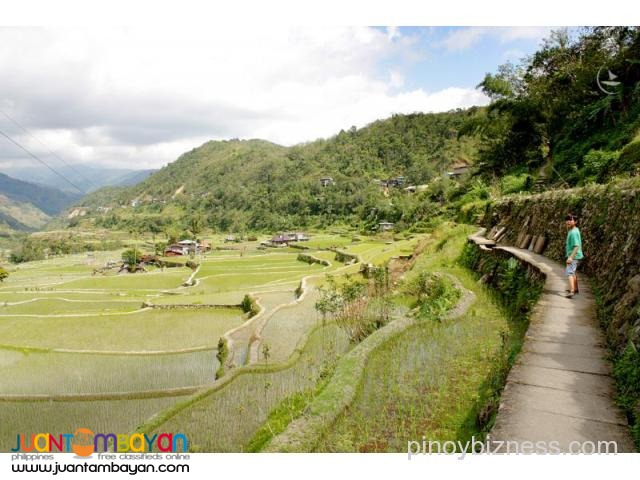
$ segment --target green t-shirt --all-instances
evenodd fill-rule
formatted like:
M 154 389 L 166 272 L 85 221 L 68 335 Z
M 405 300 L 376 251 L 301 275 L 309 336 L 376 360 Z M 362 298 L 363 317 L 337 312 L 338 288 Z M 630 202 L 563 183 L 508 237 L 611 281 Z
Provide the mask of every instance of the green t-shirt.
M 566 257 L 568 258 L 577 244 L 578 248 L 577 252 L 574 258 L 575 260 L 579 260 L 583 259 L 582 245 L 580 232 L 577 227 L 573 227 L 572 229 L 568 231 L 566 241 Z

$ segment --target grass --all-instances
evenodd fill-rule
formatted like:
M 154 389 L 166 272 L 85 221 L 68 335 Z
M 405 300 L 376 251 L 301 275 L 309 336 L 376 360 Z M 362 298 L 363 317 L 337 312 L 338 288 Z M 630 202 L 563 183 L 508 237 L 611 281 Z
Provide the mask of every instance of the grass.
M 309 241 L 301 242 L 301 244 L 310 248 L 311 249 L 325 249 L 333 247 L 341 248 L 352 243 L 352 237 L 350 236 L 324 235 L 326 234 L 316 234 L 311 237 Z
M 315 401 L 310 401 L 304 396 L 291 398 L 278 407 L 271 416 L 279 430 L 304 410 L 309 412 L 309 433 L 324 432 L 319 438 L 308 439 L 304 429 L 297 432 L 306 437 L 299 444 L 318 451 L 349 452 L 405 452 L 408 440 L 421 440 L 423 436 L 433 440 L 469 440 L 473 434 L 480 439 L 491 425 L 495 406 L 513 355 L 521 344 L 526 325 L 522 318 L 512 318 L 495 293 L 476 282 L 476 275 L 460 265 L 457 260 L 468 235 L 473 230 L 471 226 L 444 224 L 434 232 L 424 254 L 419 257 L 413 269 L 405 274 L 406 285 L 418 285 L 424 272 L 438 271 L 455 276 L 464 287 L 475 294 L 475 301 L 462 316 L 440 322 L 432 319 L 439 318 L 444 307 L 442 302 L 428 300 L 432 308 L 421 308 L 421 295 L 413 291 L 399 292 L 396 299 L 398 304 L 411 308 L 418 305 L 417 313 L 423 320 L 385 339 L 381 335 L 370 343 L 368 338 L 361 344 L 373 346 L 365 357 L 366 367 L 361 382 L 348 373 L 359 365 L 360 355 L 356 355 L 357 348 L 340 361 L 336 374 Z M 333 423 L 331 411 L 338 409 L 345 391 L 355 389 L 355 396 L 329 428 L 318 423 L 322 417 Z M 254 446 L 265 442 L 256 437 Z M 296 445 L 295 434 L 290 445 Z M 262 437 L 268 436 L 262 427 Z
M 298 360 L 281 367 L 277 365 L 245 367 L 242 373 L 224 385 L 201 397 L 189 401 L 164 415 L 168 418 L 152 429 L 152 433 L 163 431 L 182 431 L 187 432 L 193 451 L 218 452 L 241 452 L 254 434 L 266 420 L 269 412 L 285 398 L 315 386 L 320 374 L 327 364 L 348 346 L 348 340 L 334 324 L 313 331 Z
M 318 296 L 316 291 L 312 291 L 311 293 L 307 294 L 301 302 L 294 305 L 281 308 L 270 316 L 261 334 L 262 338 L 262 346 L 267 345 L 270 349 L 273 361 L 285 361 L 293 352 L 301 338 L 313 328 L 319 324 L 320 320 L 314 306 Z
M 133 431 L 139 425 L 160 411 L 185 399 L 179 397 L 168 397 L 137 400 L 115 400 L 83 402 L 3 402 L 0 411 L 0 451 L 7 452 L 16 447 L 16 434 L 23 433 L 51 432 L 52 434 L 73 433 L 80 427 L 88 428 L 95 433 L 121 433 Z
M 125 312 L 137 310 L 141 308 L 142 300 L 138 299 L 128 300 L 97 300 L 94 298 L 87 298 L 80 300 L 69 300 L 66 296 L 63 298 L 37 298 L 27 303 L 21 303 L 13 305 L 5 305 L 0 302 L 0 316 L 8 316 L 13 314 L 26 315 L 51 315 L 77 313 L 90 314 Z
M 204 385 L 212 383 L 218 366 L 215 350 L 196 352 L 186 354 L 133 356 L 119 355 L 94 355 L 0 350 L 0 395 L 11 394 L 47 394 L 51 395 L 85 393 L 133 392 Z M 15 375 L 15 372 L 25 372 L 21 375 Z
M 320 285 L 326 272 L 357 272 L 359 265 L 346 266 L 334 261 L 335 253 L 310 249 L 314 256 L 330 261 L 332 266 L 311 265 L 295 260 L 300 250 L 255 250 L 255 244 L 237 245 L 241 250 L 219 250 L 196 259 L 201 264 L 195 287 L 181 287 L 192 271 L 186 268 L 149 269 L 149 273 L 125 275 L 92 275 L 93 269 L 120 258 L 122 250 L 63 256 L 13 267 L 9 278 L 0 287 L 0 394 L 43 394 L 47 395 L 129 393 L 134 394 L 200 385 L 210 388 L 219 365 L 216 356 L 219 337 L 247 320 L 239 309 L 182 309 L 137 311 L 144 301 L 157 304 L 199 304 L 238 305 L 246 293 L 253 293 L 268 313 L 295 299 L 293 293 L 304 276 L 312 275 L 308 285 Z M 223 385 L 204 395 L 164 398 L 160 391 L 157 398 L 89 401 L 3 402 L 0 411 L 0 449 L 12 448 L 16 431 L 72 432 L 81 425 L 96 431 L 128 432 L 143 424 L 156 426 L 156 431 L 184 431 L 198 451 L 242 451 L 267 418 L 267 413 L 284 399 L 314 389 L 326 366 L 349 347 L 346 337 L 334 324 L 319 328 L 313 294 L 308 294 L 301 304 L 280 309 L 269 317 L 262 335 L 271 355 L 261 360 L 267 364 L 242 367 L 242 373 L 230 372 L 232 379 L 222 378 Z M 380 261 L 410 247 L 405 241 L 392 246 L 381 241 L 365 239 L 352 247 L 364 258 Z M 351 247 L 351 236 L 314 235 L 315 248 L 334 245 Z M 209 350 L 157 355 L 158 351 L 176 351 L 202 347 Z M 60 353 L 60 349 L 78 350 L 87 353 Z M 308 344 L 301 352 L 298 345 L 308 338 Z M 247 345 L 251 338 L 247 328 Z
M 301 416 L 314 397 L 318 395 L 327 384 L 333 369 L 332 364 L 328 364 L 326 369 L 320 372 L 319 379 L 314 387 L 295 393 L 281 401 L 274 410 L 271 411 L 263 425 L 254 434 L 242 451 L 250 453 L 260 452 L 271 439 L 283 432 L 292 421 Z
M 317 451 L 405 452 L 408 440 L 421 440 L 423 435 L 432 440 L 465 440 L 477 431 L 474 412 L 480 402 L 483 384 L 490 373 L 492 359 L 501 351 L 501 330 L 508 328 L 508 321 L 480 288 L 473 292 L 479 296 L 471 311 L 460 318 L 442 323 L 428 321 L 415 326 L 387 342 L 370 356 L 363 381 L 359 388 L 356 400 L 341 417 L 317 446 Z M 457 276 L 466 288 L 475 286 L 473 277 L 459 270 Z
M 86 277 L 62 283 L 55 285 L 55 289 L 76 290 L 84 289 L 95 290 L 124 290 L 131 291 L 140 290 L 149 291 L 161 289 L 170 289 L 178 287 L 191 275 L 191 270 L 184 268 L 178 268 L 174 269 L 168 269 L 164 272 L 158 271 L 151 273 L 145 273 L 105 276 Z
M 132 314 L 116 315 L 61 317 L 0 317 L 0 334 L 3 344 L 19 346 L 72 349 L 77 350 L 124 351 L 173 350 L 207 346 L 215 347 L 221 335 L 244 322 L 244 318 L 239 309 L 203 309 L 199 310 L 148 310 Z
M 317 451 L 404 452 L 408 441 L 422 439 L 446 441 L 468 440 L 474 435 L 480 439 L 491 426 L 497 406 L 497 401 L 509 367 L 521 345 L 527 324 L 522 318 L 512 316 L 506 307 L 502 307 L 495 293 L 476 283 L 476 275 L 457 264 L 456 259 L 471 230 L 463 225 L 446 230 L 435 231 L 434 240 L 408 277 L 412 278 L 421 271 L 440 271 L 455 275 L 464 287 L 476 295 L 475 302 L 462 317 L 441 323 L 427 322 L 419 324 L 386 343 L 369 357 L 364 379 L 358 387 L 356 399 L 318 443 Z

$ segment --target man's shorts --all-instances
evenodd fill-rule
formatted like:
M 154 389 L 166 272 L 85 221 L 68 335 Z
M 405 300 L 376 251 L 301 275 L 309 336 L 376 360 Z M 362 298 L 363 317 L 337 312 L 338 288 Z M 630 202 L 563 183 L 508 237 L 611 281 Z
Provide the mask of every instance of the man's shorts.
M 579 262 L 579 260 L 573 260 L 570 264 L 566 264 L 566 276 L 570 276 L 575 275 Z

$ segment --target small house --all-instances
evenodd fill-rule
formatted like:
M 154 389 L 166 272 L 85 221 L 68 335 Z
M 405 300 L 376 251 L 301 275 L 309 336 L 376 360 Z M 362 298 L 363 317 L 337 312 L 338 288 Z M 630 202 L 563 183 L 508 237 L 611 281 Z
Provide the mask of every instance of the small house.
M 291 240 L 288 235 L 278 234 L 271 238 L 270 243 L 273 245 L 286 245 Z
M 164 252 L 164 256 L 181 256 L 188 255 L 189 251 L 187 246 L 180 245 L 179 243 L 178 243 L 167 246 Z
M 383 232 L 392 230 L 394 228 L 394 224 L 389 222 L 384 221 L 379 223 L 379 231 Z
M 186 254 L 193 253 L 197 253 L 198 248 L 197 247 L 197 242 L 196 242 L 192 240 L 182 240 L 178 242 L 178 245 L 181 245 L 185 250 L 186 248 Z
M 382 189 L 389 188 L 395 187 L 393 188 L 401 187 L 405 182 L 405 176 L 396 176 L 398 177 L 393 177 L 386 179 L 381 180 L 377 179 L 374 180 L 374 183 L 377 183 Z
M 447 175 L 452 178 L 458 177 L 464 174 L 469 171 L 470 165 L 464 161 L 457 161 L 452 165 L 451 170 L 447 172 Z
M 289 239 L 291 241 L 307 241 L 310 239 L 309 238 L 305 233 L 301 232 L 292 232 L 294 233 L 289 233 L 285 234 Z
M 322 187 L 326 187 L 328 186 L 335 185 L 335 182 L 333 178 L 327 176 L 325 177 L 320 178 L 320 182 Z

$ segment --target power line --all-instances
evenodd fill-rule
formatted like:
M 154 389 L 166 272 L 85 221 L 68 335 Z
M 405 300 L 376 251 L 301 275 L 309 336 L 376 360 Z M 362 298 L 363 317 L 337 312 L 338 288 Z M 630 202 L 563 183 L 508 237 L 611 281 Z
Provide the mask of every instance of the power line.
M 81 172 L 77 170 L 70 164 L 60 157 L 45 144 L 40 140 L 32 134 L 23 126 L 17 121 L 5 112 L 0 109 L 0 113 L 1 113 L 8 119 L 25 132 L 25 133 L 38 142 L 52 155 L 63 163 L 71 169 L 95 189 L 99 188 L 91 181 L 91 180 L 84 176 Z
M 86 192 L 75 184 L 65 176 L 53 168 L 30 151 L 1 130 L 0 129 L 0 134 L 6 138 L 15 145 L 24 151 L 30 156 L 34 159 L 42 164 L 57 175 L 63 179 L 75 188 L 84 195 L 86 195 Z

